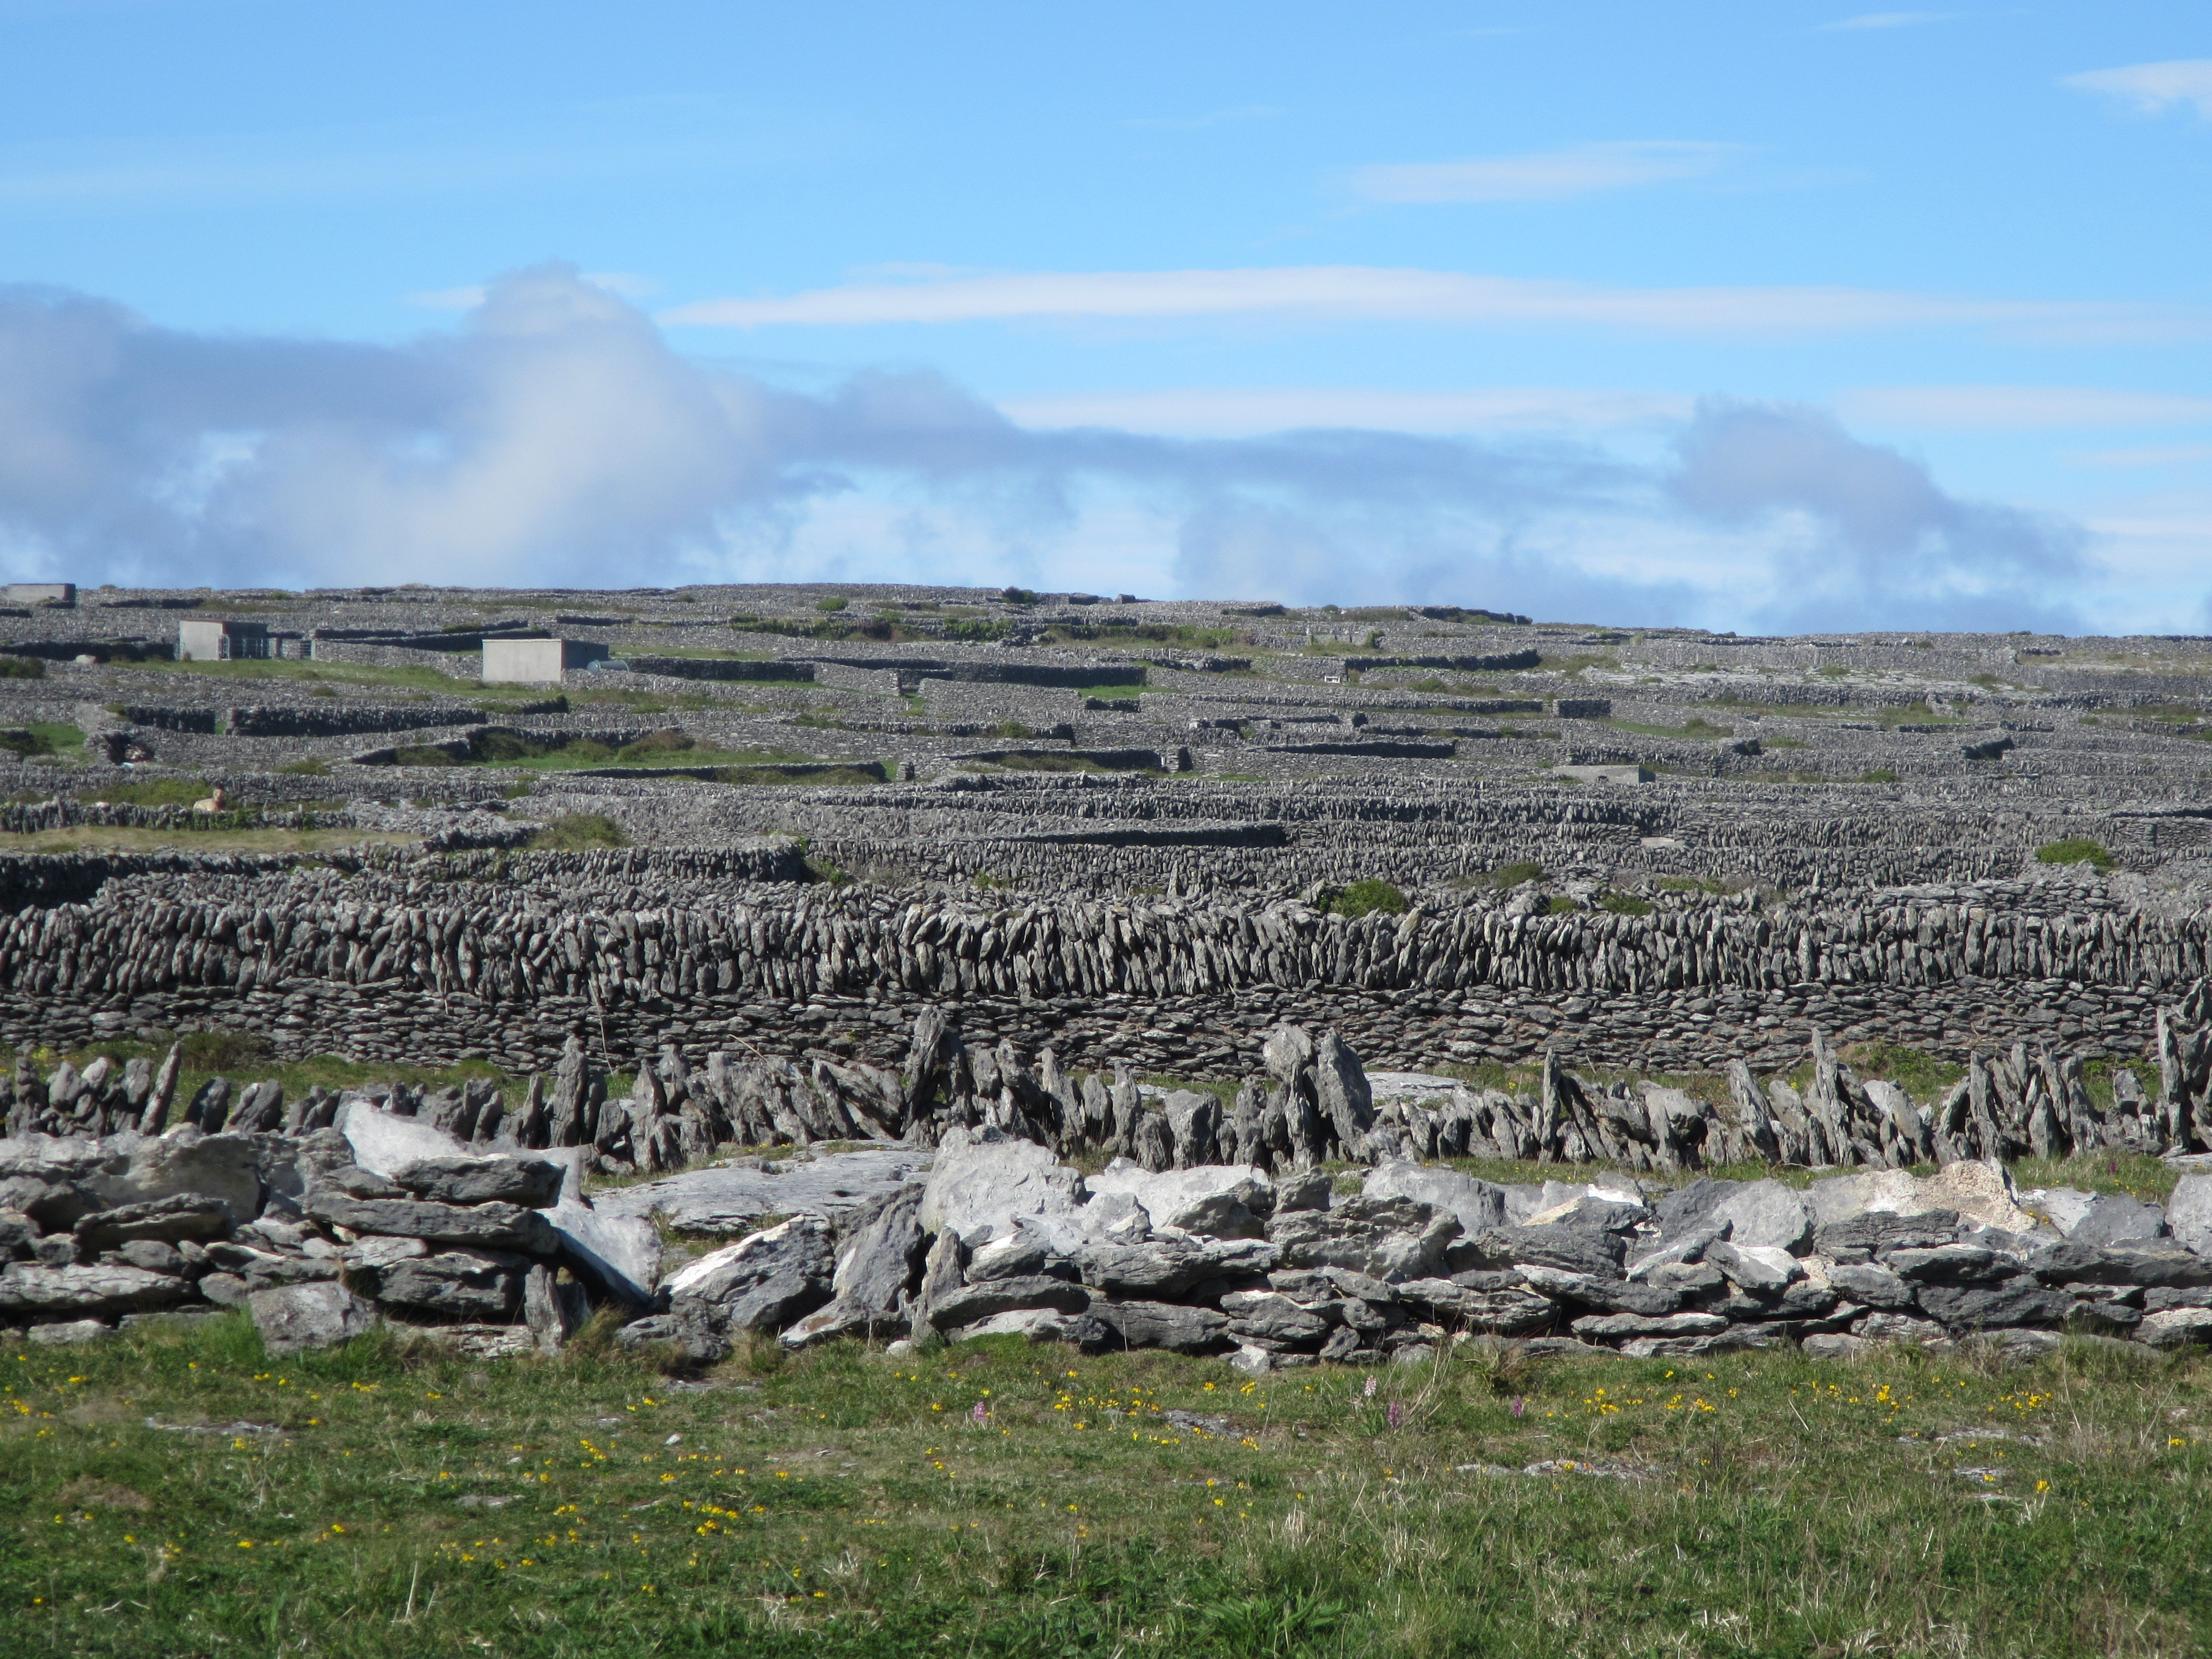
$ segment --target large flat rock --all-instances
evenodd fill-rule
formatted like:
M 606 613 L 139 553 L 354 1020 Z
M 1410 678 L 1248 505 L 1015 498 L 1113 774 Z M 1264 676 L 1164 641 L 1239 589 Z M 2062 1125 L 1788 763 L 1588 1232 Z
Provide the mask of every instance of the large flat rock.
M 648 1219 L 656 1214 L 677 1231 L 741 1236 L 757 1231 L 763 1216 L 811 1215 L 835 1223 L 871 1202 L 887 1198 L 928 1172 L 932 1161 L 928 1152 L 900 1148 L 864 1150 L 693 1170 L 635 1185 L 596 1190 L 590 1201 L 602 1215 Z

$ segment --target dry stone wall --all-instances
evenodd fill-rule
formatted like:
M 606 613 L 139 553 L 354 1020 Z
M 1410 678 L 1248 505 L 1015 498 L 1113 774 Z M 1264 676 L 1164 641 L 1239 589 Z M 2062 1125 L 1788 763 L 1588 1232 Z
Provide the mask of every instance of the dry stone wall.
M 1586 1063 L 1663 1070 L 1800 1049 L 1815 1024 L 1845 1042 L 1879 1037 L 1954 1055 L 2024 1039 L 2059 1043 L 2090 1056 L 2148 1053 L 2159 1006 L 2212 973 L 2212 921 L 2128 908 L 2080 889 L 2070 904 L 2026 883 L 1915 890 L 1873 903 L 1760 910 L 1749 894 L 1636 916 L 1595 909 L 1528 915 L 1493 902 L 1346 920 L 1300 901 L 989 903 L 872 890 L 742 884 L 747 865 L 799 856 L 791 845 L 730 857 L 722 893 L 662 908 L 585 908 L 593 876 L 560 890 L 547 863 L 510 872 L 500 897 L 463 878 L 448 903 L 427 883 L 414 899 L 361 902 L 276 888 L 228 902 L 161 893 L 161 872 L 94 899 L 23 909 L 0 921 L 0 1033 L 51 1044 L 200 1024 L 268 1030 L 284 1049 L 434 1060 L 479 1054 L 525 1067 L 549 1064 L 574 1030 L 619 1054 L 654 1033 L 795 1054 L 832 1040 L 878 1056 L 920 1006 L 943 1005 L 975 1030 L 1188 1073 L 1228 1070 L 1279 1020 L 1332 1026 L 1382 1062 L 1525 1061 L 1548 1046 Z M 595 877 L 623 880 L 617 854 Z

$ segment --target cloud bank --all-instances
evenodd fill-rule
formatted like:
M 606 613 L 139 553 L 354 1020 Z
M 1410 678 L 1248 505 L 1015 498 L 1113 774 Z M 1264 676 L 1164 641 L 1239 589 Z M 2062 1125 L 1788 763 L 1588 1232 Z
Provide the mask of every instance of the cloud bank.
M 2199 117 L 2212 120 L 2212 59 L 2164 61 L 2077 74 L 2064 78 L 2068 86 L 2118 98 L 2144 114 L 2158 114 L 2174 106 L 2194 106 Z
M 1565 325 L 1719 337 L 1817 334 L 1936 326 L 1990 327 L 2040 339 L 2096 340 L 2199 336 L 2212 321 L 2200 308 L 2125 302 L 1990 300 L 1836 286 L 1626 288 L 1417 269 L 1360 266 L 1309 266 L 1152 271 L 1038 272 L 950 276 L 929 280 L 855 283 L 787 295 L 708 300 L 671 308 L 659 319 L 669 325 L 754 328 L 774 326 L 942 325 L 1020 319 L 1139 322 L 1237 316 L 1306 320 L 1447 324 L 1474 326 Z
M 397 346 L 192 334 L 155 327 L 111 301 L 57 291 L 0 290 L 0 556 L 15 573 L 159 586 L 429 583 L 586 586 L 789 576 L 1103 587 L 1102 549 L 1182 592 L 1297 600 L 1455 600 L 1575 619 L 1817 627 L 2051 624 L 2071 619 L 2061 595 L 2086 575 L 2081 532 L 2070 525 L 1951 495 L 1906 457 L 1858 441 L 1819 410 L 1708 399 L 1681 420 L 1671 459 L 1631 461 L 1587 439 L 1501 434 L 1480 439 L 1339 427 L 1230 436 L 1158 436 L 1103 425 L 1030 428 L 935 374 L 866 372 L 822 394 L 802 394 L 681 356 L 635 307 L 560 265 L 494 282 L 459 328 Z
M 1439 162 L 1372 166 L 1357 170 L 1351 179 L 1355 191 L 1370 201 L 1389 204 L 1489 203 L 1559 199 L 1690 178 L 1711 172 L 1735 153 L 1734 145 L 1692 141 L 1632 141 L 1589 143 L 1547 152 Z

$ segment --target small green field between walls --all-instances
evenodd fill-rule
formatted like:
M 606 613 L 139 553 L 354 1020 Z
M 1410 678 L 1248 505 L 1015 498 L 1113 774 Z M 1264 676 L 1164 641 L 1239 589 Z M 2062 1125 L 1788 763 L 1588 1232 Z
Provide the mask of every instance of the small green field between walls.
M 2185 1656 L 2212 1647 L 2212 1562 L 2204 1548 L 2212 1373 L 2202 1359 L 2122 1358 L 2083 1347 L 2014 1370 L 1902 1350 L 1850 1364 L 1771 1352 L 1687 1361 L 1527 1362 L 1509 1346 L 1369 1374 L 1324 1366 L 1253 1381 L 1221 1362 L 1152 1352 L 1096 1358 L 1008 1338 L 903 1359 L 850 1343 L 801 1356 L 761 1346 L 702 1377 L 673 1379 L 592 1331 L 561 1358 L 477 1362 L 375 1333 L 339 1351 L 271 1359 L 242 1315 L 186 1331 L 152 1328 L 77 1348 L 0 1348 L 0 1589 L 10 1655 L 624 1656 Z

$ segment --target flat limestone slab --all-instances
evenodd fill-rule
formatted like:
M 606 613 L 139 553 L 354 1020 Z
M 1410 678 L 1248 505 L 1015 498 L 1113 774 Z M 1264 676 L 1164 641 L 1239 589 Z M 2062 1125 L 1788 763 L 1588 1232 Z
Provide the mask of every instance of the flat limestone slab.
M 927 1173 L 933 1161 L 929 1152 L 908 1147 L 864 1150 L 690 1171 L 631 1186 L 594 1190 L 592 1205 L 599 1213 L 648 1219 L 656 1213 L 678 1231 L 737 1235 L 755 1231 L 759 1217 L 772 1215 L 814 1215 L 833 1222 L 878 1197 L 894 1194 Z

